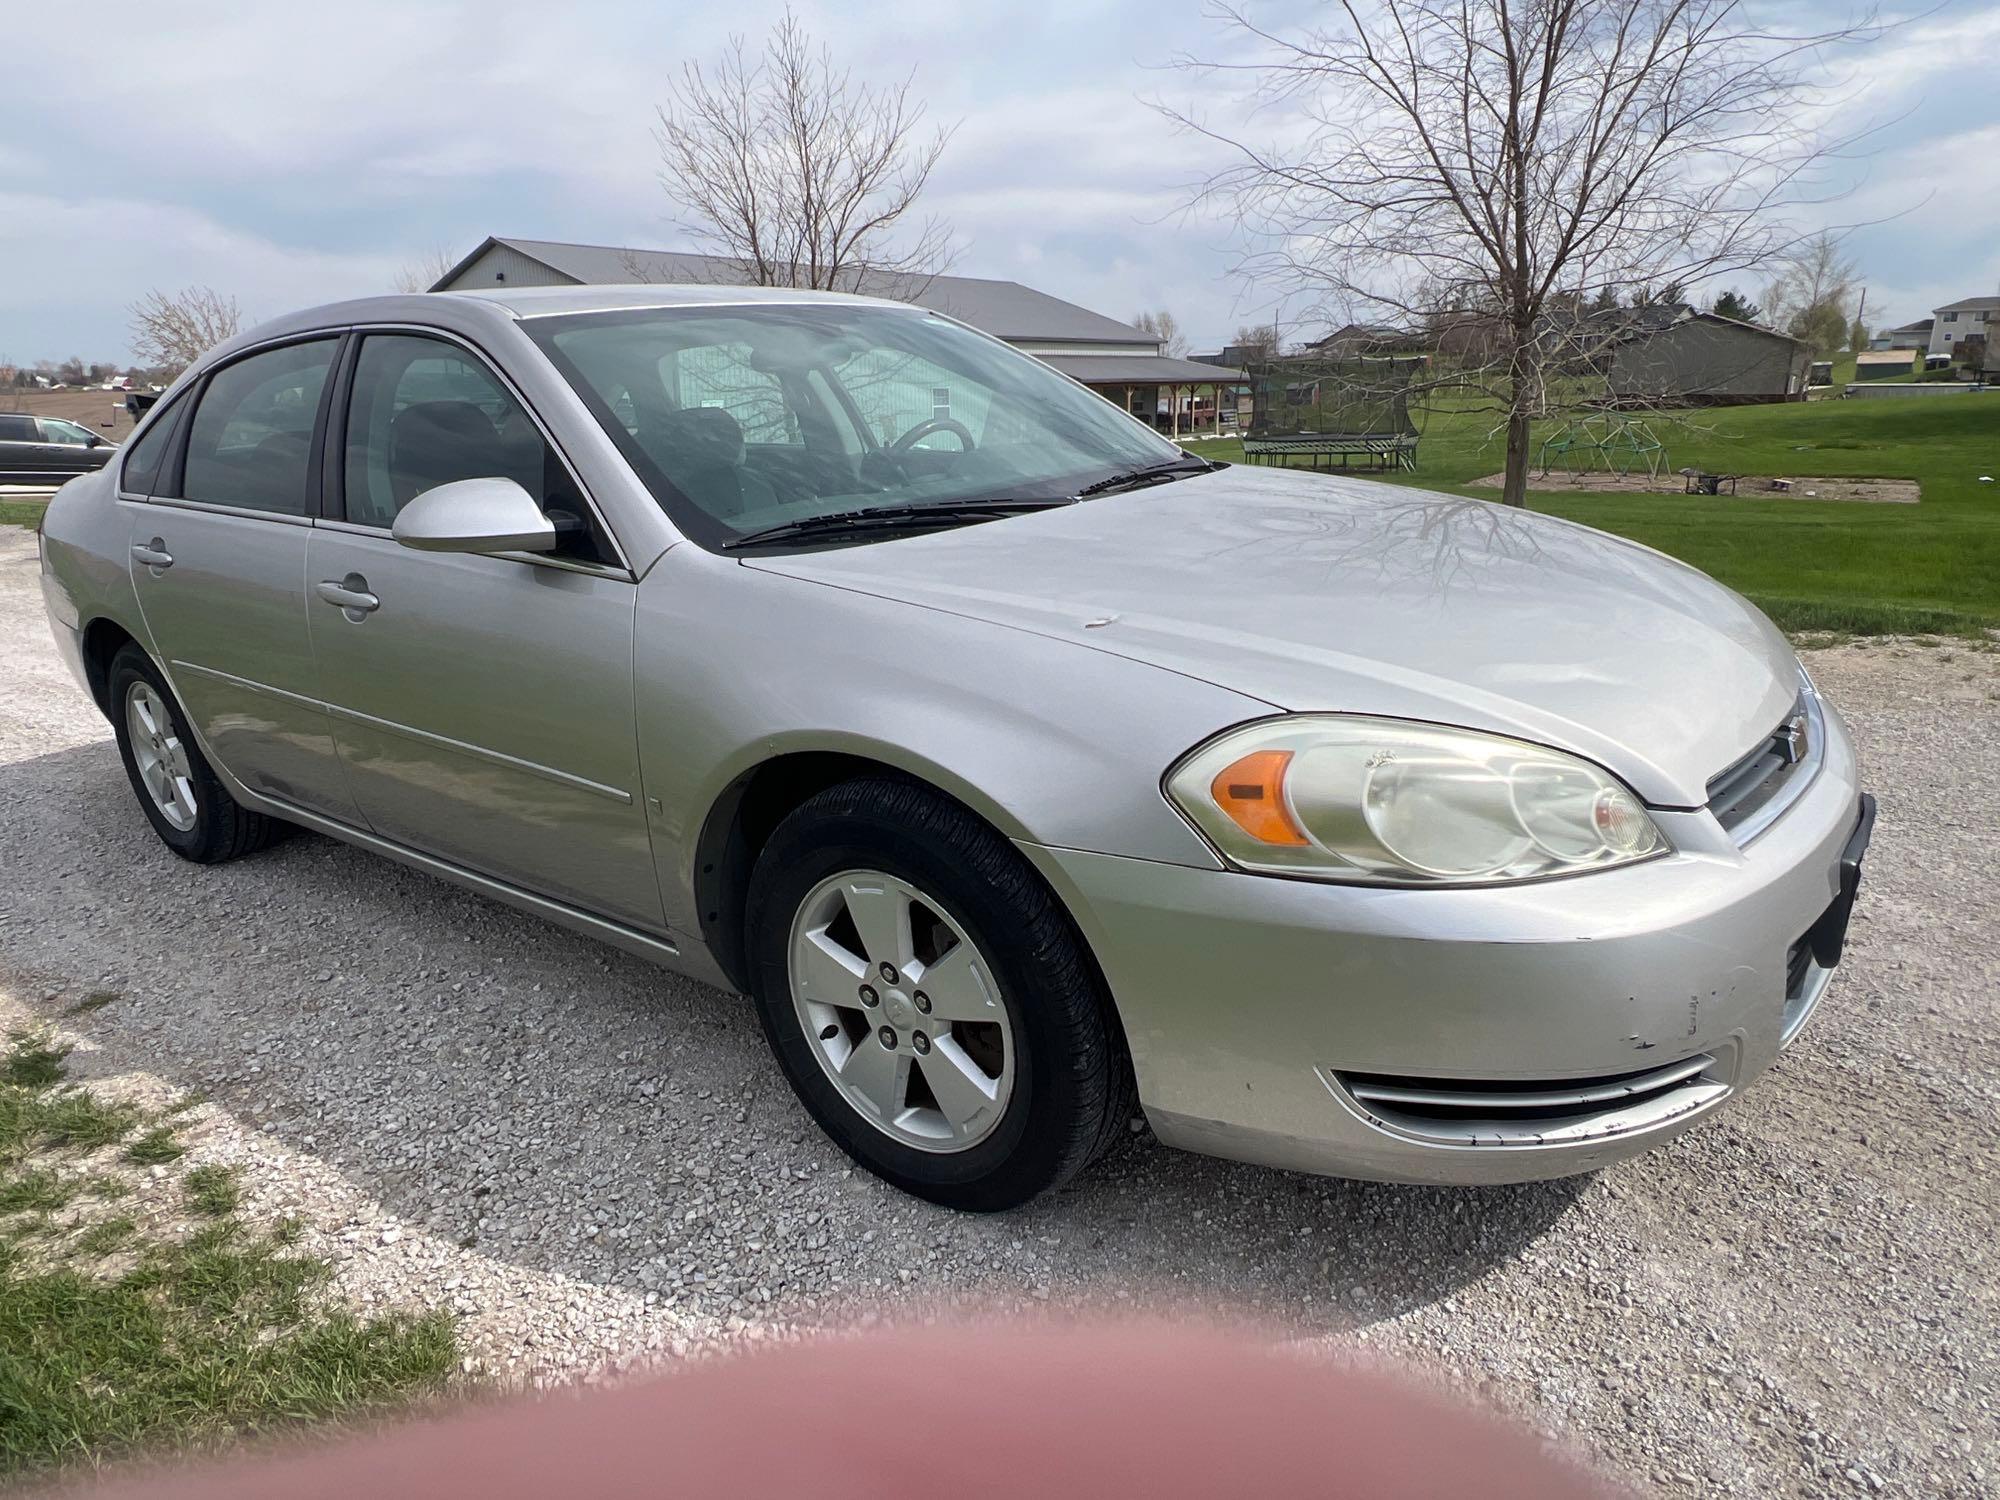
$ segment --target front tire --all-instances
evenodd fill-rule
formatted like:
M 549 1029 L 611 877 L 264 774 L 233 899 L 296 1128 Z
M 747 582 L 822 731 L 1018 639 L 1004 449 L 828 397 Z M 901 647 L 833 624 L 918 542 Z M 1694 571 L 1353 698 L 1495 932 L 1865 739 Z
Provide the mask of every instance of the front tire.
M 1007 841 L 961 806 L 922 785 L 884 777 L 843 783 L 810 798 L 777 826 L 753 869 L 747 912 L 753 995 L 770 1044 L 800 1100 L 831 1137 L 858 1163 L 905 1191 L 946 1206 L 975 1211 L 1006 1210 L 1071 1179 L 1115 1140 L 1132 1110 L 1131 1071 L 1111 1009 L 1072 923 L 1031 867 Z
M 283 823 L 242 807 L 230 795 L 196 745 L 181 708 L 152 660 L 135 645 L 126 645 L 113 657 L 108 676 L 108 701 L 120 755 L 139 804 L 162 842 L 183 858 L 203 864 L 229 860 L 267 846 L 283 831 Z

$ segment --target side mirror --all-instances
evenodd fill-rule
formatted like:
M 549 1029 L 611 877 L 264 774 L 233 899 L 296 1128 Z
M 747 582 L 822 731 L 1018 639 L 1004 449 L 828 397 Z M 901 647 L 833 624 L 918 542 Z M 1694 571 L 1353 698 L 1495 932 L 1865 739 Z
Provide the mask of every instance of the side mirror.
M 391 533 L 397 543 L 418 550 L 459 552 L 483 554 L 514 551 L 547 552 L 557 545 L 557 529 L 527 491 L 516 481 L 496 476 L 453 481 L 419 493 L 396 514 Z
M 106 440 L 99 435 L 94 433 L 88 435 L 88 440 L 86 446 L 93 448 L 105 445 Z

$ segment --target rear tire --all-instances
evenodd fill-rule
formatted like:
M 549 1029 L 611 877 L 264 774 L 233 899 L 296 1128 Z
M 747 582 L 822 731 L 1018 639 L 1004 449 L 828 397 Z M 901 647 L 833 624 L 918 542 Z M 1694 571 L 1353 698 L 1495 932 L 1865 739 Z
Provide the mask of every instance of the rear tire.
M 771 835 L 752 873 L 746 917 L 753 995 L 769 1042 L 797 1095 L 819 1124 L 856 1162 L 903 1190 L 945 1206 L 981 1212 L 1009 1209 L 1070 1180 L 1121 1135 L 1133 1109 L 1133 1078 L 1117 1023 L 1078 933 L 1046 885 L 1008 841 L 957 803 L 918 783 L 886 778 L 851 781 L 820 792 L 791 813 Z M 884 925 L 880 913 L 901 910 L 901 920 Z M 925 973 L 934 977 L 935 1000 L 924 992 Z
M 113 657 L 108 674 L 108 703 L 120 754 L 139 805 L 162 842 L 183 858 L 202 864 L 224 862 L 261 849 L 279 837 L 288 825 L 240 806 L 227 791 L 197 746 L 180 705 L 150 658 L 135 645 L 126 645 Z

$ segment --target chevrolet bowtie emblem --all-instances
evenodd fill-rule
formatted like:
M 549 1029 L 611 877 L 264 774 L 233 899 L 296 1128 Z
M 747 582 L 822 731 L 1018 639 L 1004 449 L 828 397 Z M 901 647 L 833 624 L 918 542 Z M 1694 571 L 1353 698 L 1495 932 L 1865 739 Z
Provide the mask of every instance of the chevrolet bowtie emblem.
M 1801 713 L 1789 720 L 1776 736 L 1776 747 L 1787 763 L 1796 765 L 1806 757 L 1810 749 L 1809 723 L 1805 714 Z

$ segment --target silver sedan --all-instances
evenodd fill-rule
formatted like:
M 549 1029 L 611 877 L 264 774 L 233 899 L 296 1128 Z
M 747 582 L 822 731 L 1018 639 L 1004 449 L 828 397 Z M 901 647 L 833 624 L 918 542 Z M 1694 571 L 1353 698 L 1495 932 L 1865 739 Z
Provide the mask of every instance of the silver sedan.
M 1071 1178 L 1143 1111 L 1163 1142 L 1233 1158 L 1343 1175 L 1457 1184 L 1541 1178 L 1596 1168 L 1671 1137 L 1745 1088 L 1805 1024 L 1838 960 L 1873 814 L 1847 733 L 1776 630 L 1743 598 L 1649 549 L 1548 518 L 1382 484 L 1225 466 L 1194 458 L 1039 362 L 935 313 L 870 299 L 778 290 L 589 287 L 370 299 L 284 317 L 210 353 L 163 398 L 110 467 L 63 488 L 44 522 L 43 583 L 57 642 L 111 723 L 142 811 L 171 850 L 204 863 L 250 853 L 290 824 L 322 831 L 749 996 L 802 1104 L 856 1161 L 912 1192 L 960 1208 L 1002 1209 Z

